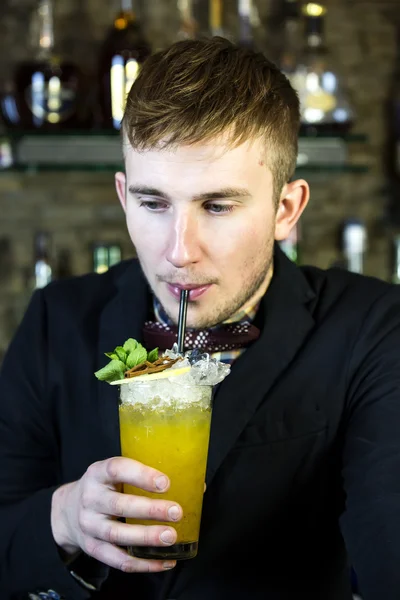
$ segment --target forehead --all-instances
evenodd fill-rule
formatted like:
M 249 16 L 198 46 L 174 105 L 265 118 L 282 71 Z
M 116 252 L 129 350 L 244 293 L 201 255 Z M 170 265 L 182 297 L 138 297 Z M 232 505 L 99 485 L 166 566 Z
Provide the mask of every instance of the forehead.
M 216 140 L 210 142 L 179 146 L 175 148 L 157 149 L 142 151 L 137 151 L 130 146 L 126 152 L 125 158 L 128 180 L 132 179 L 141 181 L 151 177 L 152 184 L 156 180 L 162 183 L 175 182 L 180 181 L 189 183 L 195 180 L 197 185 L 202 182 L 208 185 L 212 181 L 222 184 L 231 185 L 235 183 L 243 185 L 255 182 L 261 176 L 268 177 L 269 171 L 264 165 L 265 155 L 265 149 L 260 140 L 247 141 L 236 147 L 228 147 L 224 141 Z

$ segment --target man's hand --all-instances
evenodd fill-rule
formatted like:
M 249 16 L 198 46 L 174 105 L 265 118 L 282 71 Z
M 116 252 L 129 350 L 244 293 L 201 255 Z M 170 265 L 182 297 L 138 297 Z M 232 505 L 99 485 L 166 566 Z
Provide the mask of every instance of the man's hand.
M 55 541 L 62 550 L 71 556 L 80 550 L 111 567 L 127 572 L 160 572 L 175 566 L 175 561 L 144 560 L 131 557 L 127 552 L 118 546 L 169 546 L 175 543 L 177 535 L 175 529 L 161 525 L 144 526 L 121 523 L 115 519 L 123 517 L 138 519 L 176 522 L 182 518 L 182 508 L 174 502 L 120 493 L 121 483 L 125 483 L 150 492 L 164 493 L 168 490 L 170 483 L 167 477 L 162 473 L 131 459 L 120 457 L 114 457 L 91 465 L 80 480 L 62 486 L 53 493 L 51 516 L 51 526 Z

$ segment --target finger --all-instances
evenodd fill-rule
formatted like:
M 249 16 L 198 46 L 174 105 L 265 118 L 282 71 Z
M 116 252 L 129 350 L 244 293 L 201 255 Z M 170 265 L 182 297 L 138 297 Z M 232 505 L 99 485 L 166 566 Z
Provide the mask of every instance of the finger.
M 122 482 L 150 492 L 157 492 L 161 493 L 167 491 L 170 483 L 168 477 L 161 472 L 132 459 L 121 457 L 112 457 L 112 458 L 94 463 L 89 467 L 87 473 L 95 480 L 104 484 L 111 484 L 115 485 Z
M 135 525 L 127 524 L 112 520 L 107 520 L 102 522 L 100 526 L 97 527 L 97 531 L 92 533 L 90 537 L 95 537 L 105 542 L 118 546 L 141 546 L 160 547 L 171 546 L 176 542 L 177 536 L 176 530 L 171 527 L 168 527 L 159 525 L 155 526 Z
M 176 561 L 166 560 L 168 561 L 148 560 L 143 560 L 132 557 L 124 550 L 101 540 L 90 538 L 86 545 L 85 552 L 99 561 L 116 569 L 126 572 L 160 572 L 171 569 L 176 565 Z
M 96 495 L 91 498 L 90 506 L 86 504 L 84 507 L 96 512 L 117 517 L 141 519 L 161 521 L 179 521 L 182 517 L 182 508 L 177 504 L 171 501 L 154 499 L 148 498 L 144 496 L 139 496 L 131 494 L 123 494 L 113 491 L 106 491 L 100 495 Z
M 206 492 L 207 486 L 205 482 L 204 485 L 204 494 Z

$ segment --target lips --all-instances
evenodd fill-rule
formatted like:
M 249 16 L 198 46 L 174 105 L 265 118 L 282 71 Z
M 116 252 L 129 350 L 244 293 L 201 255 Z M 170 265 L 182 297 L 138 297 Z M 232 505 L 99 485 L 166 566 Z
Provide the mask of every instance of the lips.
M 210 288 L 212 284 L 205 285 L 199 286 L 188 284 L 189 285 L 169 284 L 168 282 L 167 287 L 169 291 L 174 298 L 178 300 L 180 299 L 180 295 L 182 290 L 189 290 L 189 301 L 193 301 L 196 300 L 205 294 Z

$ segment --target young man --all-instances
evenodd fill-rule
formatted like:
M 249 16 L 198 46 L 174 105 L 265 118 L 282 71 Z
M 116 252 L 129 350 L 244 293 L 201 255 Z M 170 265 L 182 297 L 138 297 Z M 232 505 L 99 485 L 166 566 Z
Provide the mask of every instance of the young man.
M 206 41 L 185 41 L 149 58 L 130 93 L 124 120 L 125 173 L 116 173 L 116 187 L 139 260 L 125 262 L 103 275 L 91 275 L 53 284 L 36 293 L 5 359 L 0 380 L 0 550 L 2 599 L 28 598 L 28 594 L 51 589 L 67 599 L 135 597 L 139 600 L 261 600 L 351 600 L 349 565 L 355 566 L 365 600 L 399 600 L 400 584 L 400 294 L 397 288 L 380 281 L 335 270 L 295 267 L 274 243 L 286 237 L 308 203 L 309 189 L 305 180 L 294 180 L 299 119 L 298 98 L 283 75 L 262 56 L 217 38 Z M 119 456 L 118 403 L 116 388 L 97 381 L 92 373 L 105 364 L 104 354 L 129 337 L 143 340 L 145 321 L 176 322 L 180 289 L 189 288 L 188 326 L 194 330 L 211 328 L 217 339 L 226 322 L 250 320 L 259 332 L 257 339 L 217 356 L 232 363 L 232 371 L 215 396 L 199 553 L 195 559 L 177 564 L 134 559 L 125 552 L 126 545 L 169 545 L 175 541 L 174 522 L 182 518 L 182 508 L 169 500 L 153 500 L 120 494 L 121 482 L 161 493 L 171 484 L 163 473 Z M 152 518 L 172 525 L 134 526 L 122 522 L 124 517 Z

